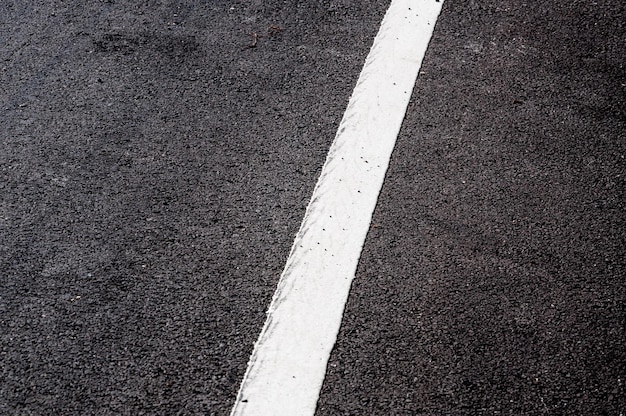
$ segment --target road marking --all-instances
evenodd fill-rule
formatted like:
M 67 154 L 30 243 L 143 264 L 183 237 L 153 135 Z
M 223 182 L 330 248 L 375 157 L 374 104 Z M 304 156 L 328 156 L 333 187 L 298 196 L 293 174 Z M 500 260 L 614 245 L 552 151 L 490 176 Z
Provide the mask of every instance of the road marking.
M 230 416 L 296 416 L 313 415 L 325 374 L 327 362 L 337 336 L 344 308 L 389 162 L 421 64 L 442 6 L 441 2 L 434 0 L 393 0 L 384 18 L 356 85 L 318 181 L 267 314 L 267 319 L 256 344 Z

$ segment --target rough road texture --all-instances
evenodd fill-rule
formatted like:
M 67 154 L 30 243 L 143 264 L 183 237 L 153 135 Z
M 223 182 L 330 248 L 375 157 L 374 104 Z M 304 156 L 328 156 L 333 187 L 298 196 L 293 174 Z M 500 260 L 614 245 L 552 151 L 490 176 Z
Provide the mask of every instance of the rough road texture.
M 162 415 L 227 414 L 317 176 L 371 42 L 389 2 L 324 1 L 22 1 L 4 0 L 0 10 L 0 415 Z M 624 52 L 626 11 L 621 1 L 546 2 L 449 0 L 444 6 L 380 199 L 318 407 L 318 415 L 626 415 L 625 175 L 626 127 Z

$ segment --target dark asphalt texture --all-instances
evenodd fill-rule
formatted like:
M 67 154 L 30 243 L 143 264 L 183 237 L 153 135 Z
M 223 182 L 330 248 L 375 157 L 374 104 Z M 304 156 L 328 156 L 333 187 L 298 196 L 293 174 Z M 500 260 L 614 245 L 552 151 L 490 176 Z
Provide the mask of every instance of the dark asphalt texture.
M 338 124 L 389 0 L 261 1 L 188 0 L 16 1 L 0 1 L 0 415 L 228 415 L 293 239 Z M 626 415 L 626 210 L 626 70 L 626 6 L 618 1 L 535 2 L 448 0 L 435 30 L 375 214 L 318 405 L 317 415 Z
M 320 1 L 109 1 L 0 1 L 0 385 L 0 415 L 174 415 L 227 414 L 230 410 L 275 287 L 327 152 L 388 2 Z M 252 49 L 252 33 L 259 35 Z
M 318 415 L 626 415 L 626 74 L 626 3 L 618 1 L 537 2 L 452 0 L 445 3 L 420 75 L 377 207 L 318 404 Z

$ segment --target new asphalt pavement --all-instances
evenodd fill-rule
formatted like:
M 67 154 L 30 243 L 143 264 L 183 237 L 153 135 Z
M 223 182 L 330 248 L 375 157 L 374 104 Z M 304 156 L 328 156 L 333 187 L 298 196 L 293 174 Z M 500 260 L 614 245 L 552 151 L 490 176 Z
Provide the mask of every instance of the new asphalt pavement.
M 0 3 L 0 415 L 227 415 L 231 408 L 274 291 L 329 147 L 390 0 L 260 1 L 193 0 L 7 1 Z M 626 409 L 626 6 L 618 0 L 551 2 L 448 0 L 443 5 L 382 189 L 320 395 L 316 415 L 625 415 Z

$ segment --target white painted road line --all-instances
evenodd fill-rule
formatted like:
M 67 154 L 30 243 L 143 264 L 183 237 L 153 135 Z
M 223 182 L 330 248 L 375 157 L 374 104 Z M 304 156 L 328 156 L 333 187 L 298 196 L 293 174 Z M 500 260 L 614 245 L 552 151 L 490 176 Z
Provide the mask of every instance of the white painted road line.
M 336 339 L 344 308 L 389 162 L 421 64 L 442 6 L 441 2 L 434 0 L 393 0 L 372 46 L 331 148 L 269 309 L 267 318 L 252 355 L 231 415 L 270 416 L 301 416 L 314 414 L 328 359 Z

